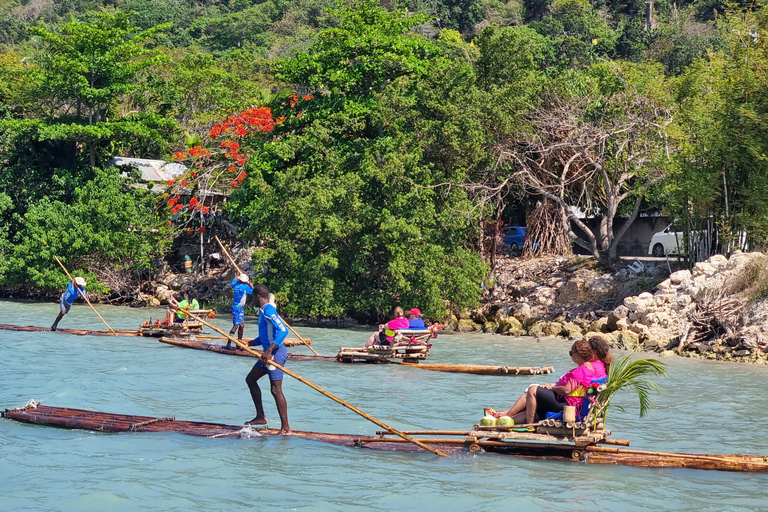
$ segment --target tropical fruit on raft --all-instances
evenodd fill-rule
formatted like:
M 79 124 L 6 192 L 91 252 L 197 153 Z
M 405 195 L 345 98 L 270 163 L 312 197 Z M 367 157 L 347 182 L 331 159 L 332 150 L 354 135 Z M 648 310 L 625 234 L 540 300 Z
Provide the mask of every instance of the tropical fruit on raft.
M 497 426 L 512 426 L 514 425 L 514 421 L 511 417 L 507 416 L 502 416 L 498 418 L 497 417 L 495 424 Z
M 496 419 L 495 417 L 490 415 L 486 415 L 481 419 L 480 424 L 480 425 L 485 426 L 492 426 L 496 424 Z

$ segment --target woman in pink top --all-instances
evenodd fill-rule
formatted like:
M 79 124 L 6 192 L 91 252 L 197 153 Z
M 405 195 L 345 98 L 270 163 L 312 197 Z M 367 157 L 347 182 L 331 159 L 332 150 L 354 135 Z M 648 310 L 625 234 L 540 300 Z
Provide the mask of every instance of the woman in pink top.
M 592 380 L 606 377 L 606 369 L 603 360 L 610 357 L 607 353 L 598 355 L 589 340 L 579 340 L 573 344 L 569 354 L 577 367 L 563 375 L 555 384 L 536 385 L 532 383 L 510 409 L 494 413 L 498 416 L 510 416 L 516 424 L 531 423 L 545 418 L 547 412 L 561 413 L 565 405 L 573 405 L 579 413 L 586 395 L 587 389 L 590 385 Z
M 366 343 L 365 348 L 368 348 L 378 341 L 382 330 L 389 330 L 394 331 L 404 329 L 408 329 L 409 325 L 408 319 L 405 315 L 404 311 L 402 307 L 396 307 L 394 311 L 394 318 L 385 324 L 379 324 L 379 330 L 371 335 Z M 386 339 L 390 342 L 393 340 L 392 336 L 386 336 Z

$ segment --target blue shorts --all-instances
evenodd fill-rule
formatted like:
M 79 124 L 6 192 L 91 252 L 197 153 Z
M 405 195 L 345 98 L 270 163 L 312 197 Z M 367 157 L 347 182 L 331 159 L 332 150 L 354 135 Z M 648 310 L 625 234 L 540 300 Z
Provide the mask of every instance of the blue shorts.
M 259 368 L 267 372 L 270 381 L 276 381 L 283 380 L 284 376 L 284 372 L 279 369 L 270 370 L 259 360 L 254 366 L 254 368 Z M 288 353 L 286 345 L 280 345 L 272 354 L 271 359 L 282 366 L 284 366 L 287 360 Z
M 231 308 L 233 319 L 233 325 L 236 326 L 244 323 L 244 308 L 234 305 Z
M 60 296 L 60 307 L 61 311 L 67 313 L 69 312 L 72 305 L 65 300 L 65 293 Z

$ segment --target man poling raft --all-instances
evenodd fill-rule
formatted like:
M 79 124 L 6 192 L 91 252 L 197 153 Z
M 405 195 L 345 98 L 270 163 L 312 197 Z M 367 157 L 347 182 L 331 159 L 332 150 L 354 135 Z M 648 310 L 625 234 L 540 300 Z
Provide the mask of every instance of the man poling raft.
M 430 452 L 443 457 L 448 457 L 448 455 L 440 450 L 426 444 L 384 423 L 331 393 L 310 381 L 291 371 L 273 360 L 268 360 L 267 365 L 271 364 L 280 370 L 297 380 L 303 383 L 361 416 L 401 438 L 406 442 L 412 443 Z M 261 357 L 261 353 L 244 345 L 239 341 L 193 313 L 189 312 L 190 316 L 212 329 L 227 337 L 231 341 L 235 342 L 242 348 L 248 352 Z
M 56 331 L 59 323 L 64 316 L 69 312 L 72 305 L 79 296 L 86 300 L 85 290 L 84 290 L 87 284 L 85 278 L 78 276 L 69 282 L 65 291 L 61 294 L 59 303 L 60 305 L 60 311 L 51 327 L 51 331 Z
M 269 376 L 271 392 L 275 400 L 281 422 L 280 435 L 290 435 L 291 431 L 288 421 L 286 400 L 282 390 L 283 371 L 270 364 L 270 359 L 282 365 L 286 364 L 287 356 L 287 349 L 283 343 L 288 331 L 274 307 L 269 301 L 270 295 L 267 285 L 259 284 L 254 287 L 254 299 L 259 307 L 259 317 L 258 321 L 259 335 L 249 343 L 249 346 L 261 345 L 263 349 L 260 359 L 253 367 L 247 376 L 246 381 L 257 412 L 256 416 L 246 424 L 255 425 L 266 425 L 267 421 L 263 407 L 261 391 L 257 381 L 265 375 Z

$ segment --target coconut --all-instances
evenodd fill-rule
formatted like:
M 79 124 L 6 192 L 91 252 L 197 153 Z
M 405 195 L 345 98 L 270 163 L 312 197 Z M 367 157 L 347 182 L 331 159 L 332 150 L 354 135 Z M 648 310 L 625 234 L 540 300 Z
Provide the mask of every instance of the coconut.
M 514 421 L 511 417 L 507 416 L 502 416 L 498 418 L 497 417 L 495 425 L 498 426 L 510 426 L 514 425 Z
M 495 417 L 490 415 L 485 415 L 481 420 L 480 424 L 483 426 L 491 426 L 495 425 L 497 421 Z

